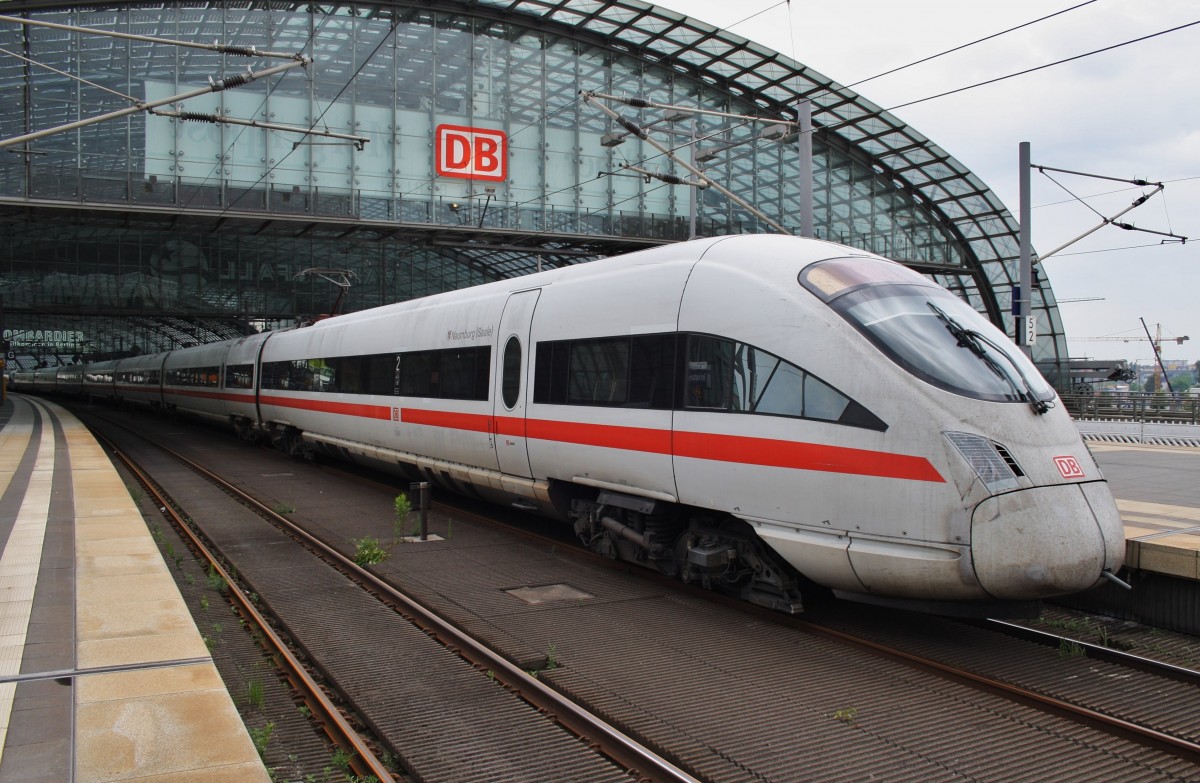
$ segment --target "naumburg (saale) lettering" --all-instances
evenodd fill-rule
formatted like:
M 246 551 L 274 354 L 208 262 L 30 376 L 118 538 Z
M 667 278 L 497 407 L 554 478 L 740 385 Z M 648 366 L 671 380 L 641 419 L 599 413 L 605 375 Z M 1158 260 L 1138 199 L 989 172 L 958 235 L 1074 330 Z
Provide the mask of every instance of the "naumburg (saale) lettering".
M 493 326 L 480 326 L 473 329 L 455 330 L 452 329 L 447 331 L 447 340 L 451 341 L 479 339 L 491 337 L 494 330 Z

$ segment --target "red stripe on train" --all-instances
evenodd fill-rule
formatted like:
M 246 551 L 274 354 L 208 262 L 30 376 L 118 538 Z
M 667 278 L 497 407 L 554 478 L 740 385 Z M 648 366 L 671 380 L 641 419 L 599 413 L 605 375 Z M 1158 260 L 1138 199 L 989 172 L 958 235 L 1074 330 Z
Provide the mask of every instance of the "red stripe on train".
M 346 403 L 319 399 L 273 396 L 260 394 L 259 400 L 261 404 L 305 410 L 374 419 L 391 420 L 392 416 L 392 407 L 357 403 Z
M 921 457 L 820 444 L 761 438 L 689 432 L 675 432 L 674 456 L 766 466 L 941 483 L 945 480 L 927 459 Z
M 744 464 L 943 483 L 944 479 L 927 459 L 921 457 L 827 445 L 772 439 L 667 430 L 507 417 L 493 419 L 496 434 L 559 442 Z M 488 431 L 490 416 L 404 408 L 400 418 L 405 423 L 481 432 Z
M 540 440 L 742 464 L 942 483 L 946 481 L 928 460 L 922 457 L 828 445 L 774 439 L 620 426 L 472 414 L 402 407 L 399 418 L 403 423 L 464 431 L 516 436 Z M 261 403 L 321 412 L 388 420 L 392 418 L 391 407 L 290 397 L 262 396 Z
M 163 391 L 163 397 L 177 396 L 207 399 L 254 404 L 254 394 L 249 392 L 241 394 L 233 393 L 175 389 L 167 387 Z

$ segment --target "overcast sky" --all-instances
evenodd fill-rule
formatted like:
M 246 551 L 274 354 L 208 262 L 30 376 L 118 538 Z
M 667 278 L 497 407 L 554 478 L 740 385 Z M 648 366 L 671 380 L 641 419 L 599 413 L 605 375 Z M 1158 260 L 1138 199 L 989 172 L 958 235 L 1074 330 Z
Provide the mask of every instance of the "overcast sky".
M 1161 323 L 1164 359 L 1200 359 L 1200 67 L 1200 24 L 1037 72 L 896 110 L 894 114 L 950 153 L 982 179 L 1016 217 L 1018 213 L 1018 143 L 1030 141 L 1034 164 L 1119 178 L 1165 182 L 1166 190 L 1120 219 L 1138 227 L 1188 236 L 1189 243 L 1161 245 L 1162 236 L 1107 226 L 1043 262 L 1043 268 L 1059 300 L 1103 297 L 1103 301 L 1061 303 L 1071 357 L 1152 359 L 1139 319 L 1144 318 L 1152 333 Z M 847 84 L 1075 6 L 1084 0 L 838 0 L 746 0 L 662 0 L 658 4 L 732 31 L 789 56 L 840 83 Z M 1192 0 L 1096 0 L 1056 17 L 853 88 L 868 99 L 887 108 L 1200 21 L 1200 4 Z M 1036 171 L 1032 181 L 1032 235 L 1035 250 L 1044 254 L 1099 224 L 1103 219 Z M 1054 178 L 1104 216 L 1111 217 L 1151 188 L 1058 174 Z M 1140 342 L 1086 341 L 1080 338 L 1117 335 L 1141 338 Z M 1186 335 L 1193 339 L 1180 345 L 1169 339 Z

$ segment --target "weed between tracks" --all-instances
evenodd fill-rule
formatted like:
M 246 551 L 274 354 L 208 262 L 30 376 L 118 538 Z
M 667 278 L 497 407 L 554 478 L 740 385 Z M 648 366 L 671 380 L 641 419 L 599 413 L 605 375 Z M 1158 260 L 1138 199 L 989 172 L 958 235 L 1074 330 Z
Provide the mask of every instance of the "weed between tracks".
M 405 529 L 406 522 L 412 510 L 411 503 L 407 495 L 401 494 L 395 497 L 393 504 L 396 518 L 393 524 L 393 544 L 397 543 L 408 534 Z
M 847 707 L 836 711 L 832 715 L 833 718 L 848 725 L 852 725 L 855 721 L 857 714 L 857 709 L 853 707 Z
M 1080 641 L 1092 643 L 1107 648 L 1131 653 L 1190 668 L 1200 667 L 1200 644 L 1188 643 L 1192 638 L 1117 620 L 1076 615 L 1064 610 L 1051 608 L 1030 625 L 1051 629 Z M 1060 644 L 1060 655 L 1064 657 L 1078 657 L 1086 654 L 1083 649 L 1068 640 Z
M 374 565 L 382 562 L 388 558 L 389 554 L 386 550 L 382 548 L 378 540 L 370 536 L 365 536 L 359 539 L 352 539 L 351 543 L 355 545 L 356 549 L 353 558 L 354 562 L 360 566 Z

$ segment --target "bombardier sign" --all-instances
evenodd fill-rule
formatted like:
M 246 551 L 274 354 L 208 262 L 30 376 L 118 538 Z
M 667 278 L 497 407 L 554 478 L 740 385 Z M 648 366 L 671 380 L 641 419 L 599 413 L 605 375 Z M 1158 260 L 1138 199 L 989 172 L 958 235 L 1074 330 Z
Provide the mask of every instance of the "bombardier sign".
M 490 181 L 504 181 L 507 175 L 507 137 L 504 131 L 443 124 L 437 126 L 435 133 L 435 162 L 437 174 L 441 176 Z

